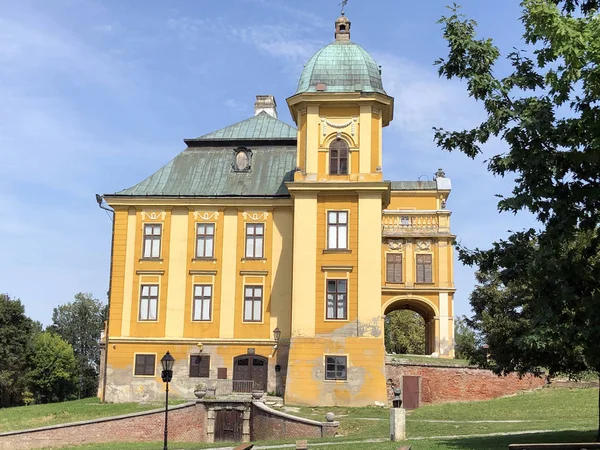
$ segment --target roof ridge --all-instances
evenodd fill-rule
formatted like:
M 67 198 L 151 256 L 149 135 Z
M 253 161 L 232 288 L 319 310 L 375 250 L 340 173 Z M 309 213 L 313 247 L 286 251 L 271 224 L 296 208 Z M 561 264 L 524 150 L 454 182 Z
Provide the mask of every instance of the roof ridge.
M 195 138 L 189 140 L 193 141 L 212 140 L 218 139 L 223 140 L 263 139 L 296 138 L 297 129 L 283 121 L 276 118 L 264 111 L 262 111 L 258 114 L 233 124 Z

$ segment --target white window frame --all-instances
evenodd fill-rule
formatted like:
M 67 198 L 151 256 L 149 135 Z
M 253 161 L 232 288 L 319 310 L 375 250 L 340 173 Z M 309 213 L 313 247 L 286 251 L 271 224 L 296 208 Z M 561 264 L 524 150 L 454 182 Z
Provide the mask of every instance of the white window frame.
M 326 296 L 325 301 L 326 317 L 325 315 L 326 320 L 348 320 L 349 314 L 349 304 L 348 300 L 349 282 L 349 278 L 326 278 L 325 294 Z M 343 292 L 337 290 L 340 282 L 345 282 L 344 314 L 343 318 L 339 316 L 339 295 Z M 335 298 L 333 298 L 334 303 L 333 308 L 333 314 L 334 315 L 330 316 L 329 298 L 330 294 L 329 289 L 329 282 L 336 282 L 336 290 L 334 294 Z
M 214 253 L 215 231 L 216 227 L 214 223 L 196 223 L 196 249 L 195 258 L 214 258 Z M 200 234 L 200 228 L 204 226 L 204 233 Z M 208 253 L 207 248 L 209 248 L 209 252 Z M 209 234 L 209 230 L 211 231 Z
M 161 249 L 162 233 L 162 224 L 150 223 L 144 223 L 143 226 L 143 253 L 142 258 L 147 259 L 156 259 L 160 258 Z M 148 227 L 151 230 L 148 234 L 147 232 Z M 158 233 L 154 232 L 158 228 Z
M 264 285 L 249 284 L 243 286 L 243 321 L 251 323 L 259 323 L 263 321 L 264 290 Z M 248 296 L 248 289 L 252 289 L 252 295 Z M 256 297 L 256 290 L 260 290 L 260 296 Z M 257 309 L 257 303 L 259 307 Z M 257 314 L 259 314 L 257 319 Z
M 194 284 L 192 321 L 212 321 L 212 309 L 213 287 L 211 284 Z M 200 290 L 200 295 L 197 294 Z M 200 307 L 197 307 L 199 303 Z
M 158 315 L 159 291 L 159 285 L 148 283 L 146 284 L 142 284 L 140 290 L 140 298 L 139 305 L 138 320 L 143 322 L 152 321 L 158 321 Z M 154 315 L 152 318 L 152 305 L 154 303 Z M 155 290 L 155 294 L 153 294 L 152 290 Z
M 245 223 L 245 259 L 264 259 L 265 230 L 265 223 Z M 260 228 L 261 232 L 257 233 L 257 228 Z
M 334 249 L 344 250 L 348 250 L 349 235 L 348 237 L 349 225 L 349 212 L 346 210 L 328 210 L 326 219 L 327 221 L 327 249 L 336 250 Z M 343 240 L 343 242 L 339 242 Z

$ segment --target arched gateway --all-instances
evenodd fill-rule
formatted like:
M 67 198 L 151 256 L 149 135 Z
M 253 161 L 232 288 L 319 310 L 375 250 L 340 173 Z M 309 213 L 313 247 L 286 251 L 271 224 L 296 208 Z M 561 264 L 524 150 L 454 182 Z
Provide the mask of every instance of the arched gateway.
M 382 312 L 384 316 L 394 311 L 403 310 L 409 310 L 417 313 L 423 318 L 425 326 L 424 332 L 425 336 L 425 354 L 430 355 L 434 353 L 439 353 L 439 326 L 436 328 L 437 321 L 436 320 L 439 316 L 438 309 L 436 305 L 427 298 L 414 296 L 398 296 L 390 299 L 383 305 Z

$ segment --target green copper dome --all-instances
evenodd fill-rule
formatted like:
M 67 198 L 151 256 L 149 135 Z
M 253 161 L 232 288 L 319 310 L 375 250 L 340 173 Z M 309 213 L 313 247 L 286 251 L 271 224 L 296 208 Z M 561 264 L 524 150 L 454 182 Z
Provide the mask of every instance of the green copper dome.
M 386 94 L 382 83 L 381 74 L 378 66 L 373 59 L 363 48 L 349 40 L 337 40 L 318 51 L 308 62 L 305 66 L 298 84 L 297 94 L 307 92 L 373 92 Z

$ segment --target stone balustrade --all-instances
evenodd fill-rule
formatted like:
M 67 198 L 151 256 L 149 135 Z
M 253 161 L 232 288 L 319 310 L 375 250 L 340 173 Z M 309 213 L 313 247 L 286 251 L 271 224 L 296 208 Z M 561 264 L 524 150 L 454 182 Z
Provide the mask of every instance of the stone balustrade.
M 417 210 L 384 210 L 382 217 L 382 233 L 384 237 L 413 236 L 425 236 L 446 235 L 450 234 L 450 211 L 446 210 L 421 211 Z

